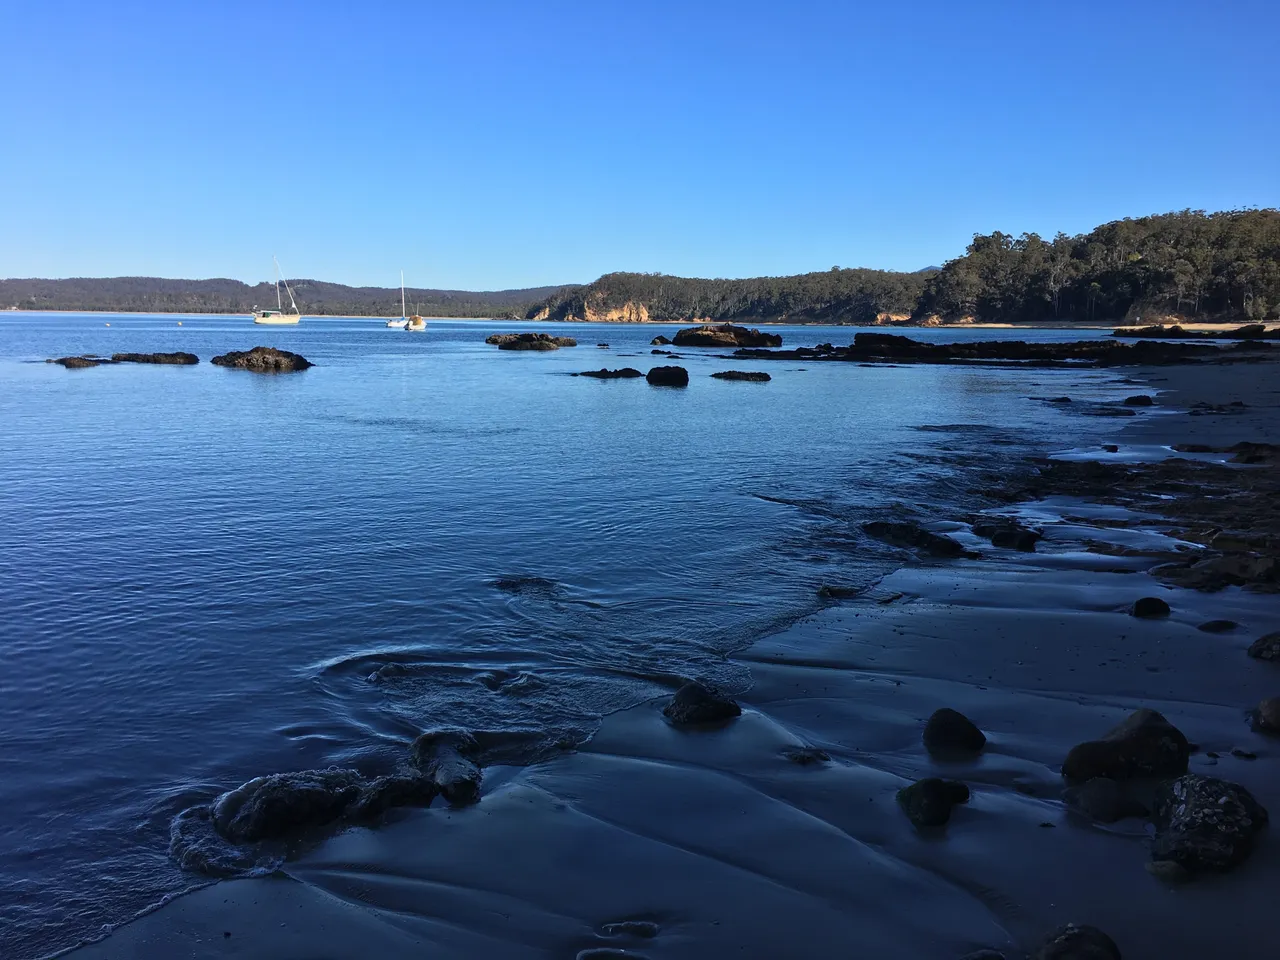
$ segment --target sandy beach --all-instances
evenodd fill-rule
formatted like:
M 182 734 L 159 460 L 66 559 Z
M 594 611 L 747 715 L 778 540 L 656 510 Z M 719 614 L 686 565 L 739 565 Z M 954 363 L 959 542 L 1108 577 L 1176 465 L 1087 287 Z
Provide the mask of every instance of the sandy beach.
M 1277 595 L 1232 587 L 1211 593 L 1172 586 L 1148 572 L 1160 557 L 1200 549 L 1181 538 L 1187 524 L 1129 506 L 1052 492 L 1038 499 L 994 503 L 990 510 L 1044 531 L 1035 553 L 999 548 L 973 534 L 967 517 L 937 517 L 932 530 L 953 537 L 977 556 L 944 562 L 903 554 L 903 567 L 871 588 L 734 655 L 752 676 L 751 688 L 734 692 L 743 716 L 709 728 L 678 729 L 662 716 L 666 697 L 608 717 L 587 747 L 529 767 L 488 767 L 477 806 L 392 809 L 377 828 L 354 827 L 313 846 L 272 876 L 221 881 L 180 898 L 71 954 L 79 960 L 114 958 L 607 958 L 804 957 L 959 958 L 982 948 L 1025 957 L 1056 927 L 1071 921 L 1100 927 L 1129 960 L 1199 956 L 1258 958 L 1273 956 L 1269 897 L 1280 877 L 1275 841 L 1264 832 L 1248 860 L 1230 872 L 1175 884 L 1148 873 L 1150 825 L 1140 816 L 1099 824 L 1065 803 L 1061 763 L 1074 745 L 1099 738 L 1138 707 L 1157 709 L 1194 744 L 1189 770 L 1244 785 L 1272 813 L 1280 810 L 1280 751 L 1275 740 L 1250 730 L 1245 711 L 1280 692 L 1280 670 L 1245 654 L 1251 642 L 1280 625 Z M 1100 461 L 1135 462 L 1165 456 L 1173 443 L 1277 442 L 1279 393 L 1271 363 L 1174 366 L 1122 374 L 1156 402 L 1128 421 Z M 913 828 L 894 797 L 900 788 L 930 775 L 963 781 L 973 794 L 943 828 Z M 985 731 L 987 747 L 973 759 L 939 762 L 924 749 L 921 736 L 927 717 L 943 706 L 961 711 Z M 1172 610 L 1165 618 L 1136 619 L 1128 607 L 1142 597 L 1162 597 Z M 1227 404 L 1246 403 L 1221 415 L 1188 416 L 1194 403 Z M 992 447 L 988 476 L 1020 470 Z M 1213 620 L 1232 620 L 1238 628 L 1218 634 L 1198 629 Z

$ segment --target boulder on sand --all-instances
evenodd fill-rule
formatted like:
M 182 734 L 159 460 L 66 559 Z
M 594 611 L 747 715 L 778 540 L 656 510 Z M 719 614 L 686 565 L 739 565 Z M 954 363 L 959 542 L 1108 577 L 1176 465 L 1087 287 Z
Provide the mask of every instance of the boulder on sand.
M 874 521 L 863 524 L 861 529 L 870 536 L 896 546 L 917 549 L 940 557 L 960 557 L 966 555 L 965 549 L 959 542 L 948 536 L 933 533 L 913 522 Z
M 1026 552 L 1034 552 L 1036 545 L 1043 535 L 1040 531 L 1025 527 L 1012 518 L 1003 517 L 981 518 L 973 523 L 971 529 L 975 535 L 991 541 L 993 546 L 1014 549 Z
M 664 715 L 675 725 L 696 725 L 728 720 L 740 716 L 741 710 L 738 704 L 715 689 L 693 680 L 681 686 L 663 710 Z
M 922 736 L 924 745 L 929 753 L 934 756 L 969 755 L 982 751 L 986 743 L 986 737 L 974 723 L 958 711 L 950 708 L 941 708 L 934 712 L 927 721 Z
M 682 329 L 677 332 L 672 342 L 677 346 L 702 347 L 778 347 L 782 345 L 781 335 L 765 333 L 757 330 L 726 323 L 717 325 L 707 324 Z
M 1071 808 L 1097 822 L 1110 824 L 1129 817 L 1146 817 L 1150 812 L 1145 804 L 1128 793 L 1125 784 L 1100 776 L 1078 786 L 1068 788 L 1063 797 Z
M 953 806 L 969 802 L 970 790 L 964 783 L 936 778 L 926 778 L 899 790 L 896 796 L 897 802 L 915 827 L 933 827 L 942 826 L 948 823 Z
M 332 768 L 277 774 L 256 778 L 218 797 L 211 806 L 212 823 L 219 834 L 233 843 L 249 843 L 283 837 L 306 828 L 324 825 L 341 817 L 348 806 L 359 797 L 362 779 L 355 770 Z
M 429 806 L 439 791 L 437 784 L 424 776 L 396 774 L 377 778 L 363 785 L 359 795 L 348 812 L 349 817 L 358 820 L 367 820 L 378 816 L 392 808 L 410 806 Z
M 173 352 L 169 353 L 151 353 L 147 354 L 135 353 L 116 353 L 112 355 L 112 361 L 117 362 L 174 365 L 194 365 L 199 363 L 199 359 L 196 355 L 186 352 Z
M 454 731 L 427 732 L 417 738 L 411 748 L 411 761 L 436 787 L 451 805 L 461 806 L 478 802 L 483 773 L 474 758 L 478 753 L 478 746 L 474 738 L 468 734 Z
M 674 387 L 686 387 L 689 382 L 689 376 L 687 370 L 680 366 L 659 366 L 651 369 L 646 376 L 647 381 L 650 385 Z
M 1178 777 L 1186 772 L 1191 748 L 1185 736 L 1158 712 L 1143 707 L 1137 710 L 1100 740 L 1082 743 L 1072 748 L 1063 764 L 1062 773 L 1067 780 L 1076 783 L 1083 783 L 1098 777 L 1121 780 L 1145 777 Z
M 1280 661 L 1280 630 L 1263 636 L 1254 641 L 1248 649 L 1248 655 L 1253 658 L 1269 661 Z
M 1252 721 L 1254 730 L 1261 733 L 1280 734 L 1280 696 L 1263 699 L 1252 713 Z
M 716 372 L 710 375 L 716 379 L 731 381 L 756 382 L 768 382 L 772 379 L 768 373 L 756 371 L 746 371 L 731 370 Z
M 600 379 L 620 379 L 639 378 L 645 375 L 638 370 L 633 368 L 626 367 L 621 369 L 611 370 L 603 368 L 597 371 L 588 371 L 572 374 L 574 376 L 579 376 Z
M 1170 608 L 1167 602 L 1160 598 L 1154 597 L 1143 597 L 1134 602 L 1129 609 L 1130 614 L 1135 617 L 1145 619 L 1167 617 L 1170 613 Z
M 1122 960 L 1119 948 L 1109 936 L 1097 928 L 1091 926 L 1069 923 L 1052 933 L 1034 954 L 1031 960 Z
M 1243 861 L 1251 853 L 1256 835 L 1268 822 L 1268 813 L 1244 787 L 1223 780 L 1188 773 L 1165 785 L 1157 799 L 1153 815 L 1156 831 L 1151 850 L 1152 862 L 1171 861 L 1190 873 L 1227 870 Z
M 226 354 L 214 357 L 210 362 L 215 365 L 268 373 L 302 371 L 314 365 L 299 354 L 270 347 L 257 346 L 248 351 L 231 351 Z

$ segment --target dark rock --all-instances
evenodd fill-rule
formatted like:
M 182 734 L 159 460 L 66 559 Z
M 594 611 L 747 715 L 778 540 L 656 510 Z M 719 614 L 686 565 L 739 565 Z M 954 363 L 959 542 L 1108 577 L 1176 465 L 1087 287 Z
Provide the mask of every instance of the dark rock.
M 597 343 L 597 348 L 605 349 L 609 348 L 610 344 L 606 343 Z
M 1208 340 L 1229 339 L 1233 340 L 1264 339 L 1280 337 L 1280 331 L 1267 329 L 1265 324 L 1255 323 L 1224 331 L 1190 331 L 1178 324 L 1168 325 L 1154 325 L 1116 329 L 1111 336 L 1130 338 L 1187 339 Z
M 1257 754 L 1251 751 L 1247 751 L 1240 748 L 1233 748 L 1231 751 L 1231 755 L 1239 759 L 1252 760 L 1257 760 Z
M 651 921 L 637 920 L 627 920 L 604 924 L 601 929 L 601 933 L 607 937 L 627 937 L 639 939 L 654 939 L 660 931 L 658 924 Z
M 967 803 L 970 797 L 970 790 L 964 783 L 936 778 L 926 778 L 899 790 L 896 796 L 898 803 L 915 827 L 935 827 L 944 825 L 948 822 L 954 805 Z
M 1136 711 L 1112 730 L 1101 740 L 1086 742 L 1073 747 L 1063 764 L 1062 773 L 1069 782 L 1082 783 L 1100 777 L 1122 780 L 1144 777 L 1173 777 L 1186 773 L 1190 746 L 1185 736 L 1158 712 L 1144 708 Z
M 1172 861 L 1192 873 L 1227 870 L 1243 861 L 1251 852 L 1256 835 L 1268 822 L 1268 813 L 1244 787 L 1218 779 L 1188 773 L 1165 785 L 1157 799 L 1153 815 L 1156 831 L 1151 853 L 1152 861 Z
M 651 345 L 657 346 L 664 345 L 672 345 L 672 340 L 660 334 L 651 340 Z
M 1126 398 L 1123 402 L 1126 406 L 1136 407 L 1137 406 L 1151 406 L 1154 402 L 1153 398 L 1147 395 L 1135 395 Z
M 768 382 L 772 379 L 768 373 L 752 371 L 744 371 L 730 370 L 717 372 L 710 375 L 716 379 L 731 381 L 758 382 Z
M 1057 404 L 1062 404 L 1073 403 L 1072 398 L 1065 396 L 1060 396 L 1062 397 L 1051 398 L 1047 400 L 1047 402 Z
M 299 354 L 270 347 L 257 346 L 248 351 L 231 351 L 226 354 L 214 357 L 210 362 L 215 365 L 266 373 L 288 372 L 301 371 L 309 368 L 314 365 Z
M 437 787 L 439 792 L 451 805 L 461 806 L 478 802 L 483 773 L 474 758 L 478 752 L 477 742 L 469 734 L 451 731 L 424 733 L 415 740 L 411 748 L 411 760 L 415 767 Z
M 233 843 L 246 843 L 283 837 L 303 829 L 324 825 L 340 818 L 348 807 L 359 797 L 362 780 L 355 770 L 331 768 L 272 775 L 256 778 L 218 797 L 211 807 L 211 821 L 219 834 Z
M 863 592 L 862 588 L 851 587 L 839 585 L 824 584 L 819 588 L 818 593 L 819 597 L 826 599 L 852 599 L 860 596 Z
M 1165 617 L 1170 614 L 1170 608 L 1167 602 L 1159 598 L 1151 597 L 1143 597 L 1134 602 L 1129 609 L 1132 616 L 1142 618 L 1156 618 Z
M 1103 444 L 1102 448 L 1105 452 L 1114 453 L 1118 452 L 1119 448 L 1117 444 Z
M 1271 697 L 1261 701 L 1259 705 L 1253 713 L 1252 718 L 1255 731 L 1263 733 L 1280 734 L 1280 697 Z
M 943 557 L 954 558 L 967 555 L 965 549 L 959 542 L 948 536 L 933 533 L 913 522 L 873 521 L 862 525 L 862 530 L 870 536 L 896 546 L 921 550 L 927 553 Z
M 689 382 L 689 375 L 685 368 L 678 366 L 662 366 L 652 368 L 645 377 L 650 385 L 674 387 L 686 387 Z
M 521 351 L 549 351 L 558 349 L 562 347 L 573 347 L 578 345 L 576 339 L 569 337 L 557 337 L 542 333 L 519 333 L 517 334 L 494 334 L 487 338 L 485 342 L 493 345 L 497 345 L 500 350 Z
M 740 716 L 742 710 L 737 703 L 716 690 L 696 681 L 692 681 L 680 687 L 662 712 L 676 725 L 696 725 L 728 720 Z
M 1034 552 L 1036 544 L 1044 536 L 1041 532 L 1024 526 L 1010 518 L 998 517 L 996 518 L 984 518 L 974 523 L 971 528 L 975 535 L 991 541 L 994 546 L 1019 550 L 1025 552 Z
M 1107 824 L 1131 817 L 1145 817 L 1149 815 L 1148 807 L 1129 794 L 1124 785 L 1108 778 L 1097 777 L 1079 786 L 1068 788 L 1064 797 L 1071 807 L 1093 820 Z
M 645 376 L 640 371 L 633 368 L 626 367 L 621 369 L 611 370 L 603 368 L 597 371 L 589 371 L 573 374 L 573 376 L 578 376 L 589 377 L 599 379 L 615 379 L 638 378 Z
M 782 343 L 781 336 L 762 332 L 758 330 L 726 323 L 721 325 L 708 324 L 682 329 L 676 333 L 672 343 L 677 346 L 708 347 L 779 347 Z
M 783 756 L 792 762 L 802 766 L 808 766 L 827 762 L 831 759 L 827 752 L 815 747 L 801 746 L 791 746 L 785 748 L 781 751 Z
M 62 365 L 67 369 L 83 369 L 114 362 L 106 358 L 91 356 L 69 356 L 60 358 L 47 360 L 46 362 Z
M 1095 927 L 1070 923 L 1053 932 L 1033 955 L 1032 960 L 1123 960 L 1119 948 L 1110 937 Z
M 1198 630 L 1209 633 L 1220 633 L 1229 632 L 1239 628 L 1240 625 L 1235 621 L 1224 619 L 1218 619 L 1203 623 L 1198 626 Z
M 148 354 L 132 353 L 116 353 L 112 355 L 112 361 L 151 364 L 182 365 L 194 365 L 199 363 L 199 359 L 196 355 L 185 352 L 175 352 L 171 353 L 152 353 Z
M 392 808 L 408 806 L 428 806 L 440 792 L 435 782 L 423 776 L 397 774 L 378 778 L 363 785 L 358 797 L 350 808 L 349 816 L 358 820 L 372 819 Z
M 1263 636 L 1252 643 L 1248 650 L 1248 655 L 1252 658 L 1275 662 L 1280 660 L 1280 630 Z
M 926 749 L 932 756 L 979 753 L 985 746 L 987 738 L 976 725 L 961 713 L 950 708 L 941 708 L 933 713 L 926 723 L 922 737 Z

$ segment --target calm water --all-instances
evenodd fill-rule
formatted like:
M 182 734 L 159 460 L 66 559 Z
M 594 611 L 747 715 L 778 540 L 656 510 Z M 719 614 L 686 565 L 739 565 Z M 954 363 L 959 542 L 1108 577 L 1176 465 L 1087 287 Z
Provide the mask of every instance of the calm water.
M 648 340 L 674 326 L 540 325 L 584 344 L 550 354 L 504 353 L 482 343 L 486 333 L 525 325 L 436 321 L 424 337 L 366 321 L 308 320 L 296 329 L 255 328 L 247 319 L 0 314 L 0 810 L 0 956 L 37 957 L 99 932 L 203 878 L 181 872 L 167 857 L 169 822 L 178 811 L 258 774 L 336 763 L 385 768 L 419 730 L 444 725 L 575 739 L 588 736 L 601 715 L 660 693 L 662 678 L 697 675 L 747 686 L 722 655 L 814 609 L 820 583 L 867 583 L 895 561 L 894 553 L 859 536 L 857 524 L 876 515 L 962 509 L 972 483 L 959 471 L 980 445 L 1004 443 L 1011 453 L 1116 428 L 1030 401 L 1028 395 L 1124 396 L 1104 373 L 929 367 L 863 368 L 850 364 L 753 364 L 773 374 L 772 384 L 720 383 L 706 374 L 740 365 L 686 350 L 692 385 L 684 391 L 566 376 L 602 366 L 653 366 Z M 270 377 L 212 367 L 113 366 L 73 371 L 35 361 L 74 353 L 187 349 L 203 358 L 259 344 L 298 350 L 318 365 L 305 373 Z M 853 328 L 778 328 L 788 345 L 850 342 Z M 916 331 L 924 339 L 992 338 L 991 331 Z M 1079 339 L 1059 331 L 1029 331 L 1022 338 Z

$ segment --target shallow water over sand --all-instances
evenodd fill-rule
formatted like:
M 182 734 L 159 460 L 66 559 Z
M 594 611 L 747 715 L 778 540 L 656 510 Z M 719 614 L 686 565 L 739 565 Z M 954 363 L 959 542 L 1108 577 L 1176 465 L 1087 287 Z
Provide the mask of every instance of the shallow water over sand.
M 539 325 L 583 344 L 550 354 L 502 353 L 482 343 L 486 333 L 529 326 L 435 321 L 423 337 L 365 321 L 309 320 L 296 329 L 264 329 L 237 318 L 0 315 L 0 637 L 6 664 L 0 676 L 0 806 L 0 954 L 36 957 L 96 933 L 202 878 L 183 874 L 167 859 L 168 823 L 178 811 L 258 774 L 338 762 L 377 769 L 394 761 L 417 731 L 439 725 L 537 733 L 550 743 L 589 737 L 600 716 L 658 694 L 677 677 L 703 676 L 741 687 L 750 677 L 722 656 L 816 609 L 819 584 L 868 584 L 903 556 L 860 534 L 858 523 L 886 514 L 925 515 L 972 500 L 965 466 L 993 443 L 1016 454 L 1099 437 L 1117 425 L 1025 399 L 1029 396 L 1123 397 L 1113 374 L 1072 371 L 732 362 L 698 350 L 683 351 L 693 382 L 685 391 L 566 376 L 573 371 L 671 362 L 650 356 L 650 339 L 674 326 Z M 299 351 L 318 365 L 302 374 L 263 376 L 209 366 L 212 354 L 262 343 Z M 196 368 L 119 365 L 72 371 L 35 361 L 68 354 L 187 349 L 203 359 Z M 787 346 L 850 341 L 853 328 L 780 327 Z M 710 372 L 743 367 L 769 371 L 770 384 L 719 382 Z M 994 331 L 912 331 L 925 339 L 1000 338 Z M 1080 339 L 1067 331 L 1018 332 L 1019 338 Z

